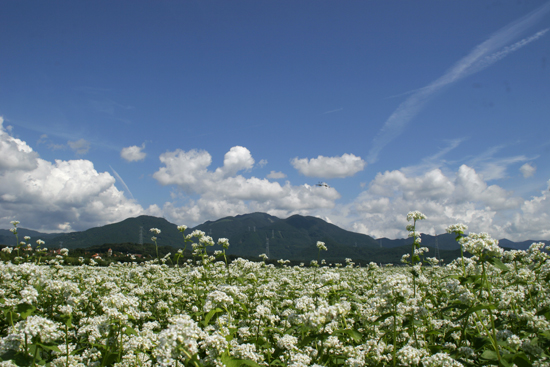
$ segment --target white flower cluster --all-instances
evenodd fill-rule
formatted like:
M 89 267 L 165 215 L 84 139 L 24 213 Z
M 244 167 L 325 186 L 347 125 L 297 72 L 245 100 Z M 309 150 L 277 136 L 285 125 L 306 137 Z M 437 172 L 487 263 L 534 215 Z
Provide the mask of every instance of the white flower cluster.
M 35 351 L 43 363 L 56 366 L 89 366 L 100 366 L 109 357 L 113 366 L 211 366 L 238 365 L 331 366 L 385 366 L 452 367 L 490 364 L 485 358 L 493 349 L 491 342 L 480 348 L 477 340 L 495 338 L 500 353 L 522 355 L 522 365 L 544 366 L 550 323 L 545 313 L 550 304 L 547 296 L 550 292 L 550 257 L 542 244 L 533 244 L 528 251 L 515 250 L 502 253 L 501 262 L 486 261 L 482 270 L 477 256 L 500 256 L 498 245 L 485 234 L 464 236 L 464 248 L 473 251 L 474 258 L 458 259 L 450 264 L 421 269 L 420 264 L 406 267 L 382 267 L 375 264 L 356 264 L 350 259 L 346 259 L 347 266 L 318 264 L 315 268 L 291 265 L 283 259 L 279 266 L 239 259 L 228 264 L 213 260 L 184 262 L 183 266 L 169 266 L 153 262 L 114 264 L 108 267 L 96 267 L 91 265 L 50 267 L 26 263 L 0 262 L 0 315 L 0 355 L 14 361 L 3 361 L 1 365 L 16 365 L 14 360 L 32 359 Z M 213 241 L 200 230 L 193 235 L 200 250 Z M 480 273 L 491 282 L 491 287 L 479 286 Z M 412 256 L 421 256 L 427 249 L 415 246 Z M 421 214 L 413 214 L 412 220 L 422 218 Z M 498 323 L 492 323 L 491 314 L 498 318 Z
M 492 239 L 491 236 L 486 233 L 470 233 L 469 235 L 460 239 L 460 243 L 462 244 L 464 250 L 476 256 L 481 257 L 485 256 L 492 257 L 502 257 L 504 253 L 504 250 L 498 246 L 498 240 Z

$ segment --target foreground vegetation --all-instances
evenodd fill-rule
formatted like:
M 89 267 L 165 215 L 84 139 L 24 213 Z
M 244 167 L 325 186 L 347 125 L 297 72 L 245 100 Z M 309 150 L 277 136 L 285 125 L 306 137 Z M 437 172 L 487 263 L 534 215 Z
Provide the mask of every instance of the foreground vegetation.
M 550 366 L 550 261 L 542 243 L 534 243 L 529 250 L 504 251 L 486 234 L 465 234 L 465 225 L 450 226 L 448 231 L 456 234 L 464 253 L 472 257 L 462 256 L 443 267 L 436 259 L 426 258 L 416 229 L 417 221 L 425 218 L 420 212 L 410 212 L 408 229 L 413 240 L 410 253 L 403 256 L 404 267 L 380 267 L 373 263 L 366 267 L 357 267 L 350 258 L 343 265 L 326 266 L 321 259 L 326 246 L 319 241 L 317 259 L 307 266 L 291 266 L 281 259 L 277 265 L 239 259 L 229 262 L 224 251 L 230 245 L 224 238 L 218 241 L 224 250 L 211 255 L 205 251 L 215 243 L 201 232 L 193 232 L 183 238 L 193 252 L 193 259 L 183 260 L 183 252 L 162 256 L 157 251 L 155 260 L 138 263 L 113 263 L 107 267 L 98 267 L 95 261 L 85 260 L 81 266 L 63 266 L 67 250 L 45 264 L 36 248 L 13 260 L 0 263 L 0 306 L 4 317 L 0 319 L 0 365 L 103 366 L 269 366 L 477 366 L 481 365 L 518 366 Z M 161 232 L 152 228 L 153 236 Z

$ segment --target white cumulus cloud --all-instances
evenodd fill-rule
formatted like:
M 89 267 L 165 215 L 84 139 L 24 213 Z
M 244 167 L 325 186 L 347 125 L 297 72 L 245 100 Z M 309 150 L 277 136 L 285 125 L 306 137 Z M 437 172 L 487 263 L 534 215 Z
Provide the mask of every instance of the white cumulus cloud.
M 129 162 L 140 161 L 145 159 L 146 155 L 146 153 L 142 151 L 145 147 L 145 143 L 141 146 L 132 146 L 126 147 L 122 149 L 120 154 L 122 158 Z
M 142 207 L 126 198 L 123 193 L 114 186 L 115 178 L 106 172 L 101 173 L 96 171 L 91 161 L 79 159 L 75 160 L 50 162 L 40 158 L 26 143 L 11 136 L 2 128 L 0 119 L 0 188 L 0 221 L 20 220 L 22 226 L 43 231 L 60 231 L 83 230 L 91 227 L 119 221 L 131 216 L 135 216 L 143 213 Z
M 536 171 L 536 167 L 528 163 L 526 163 L 520 167 L 520 171 L 522 174 L 524 178 L 532 177 Z
M 282 172 L 272 171 L 265 177 L 272 179 L 282 179 L 287 177 L 287 175 Z
M 294 168 L 298 170 L 302 174 L 308 177 L 331 178 L 342 178 L 351 176 L 364 169 L 366 162 L 359 157 L 346 153 L 339 157 L 325 157 L 320 155 L 316 158 L 309 159 L 305 158 L 300 159 L 297 157 L 290 161 Z
M 304 185 L 295 186 L 287 182 L 282 186 L 280 183 L 254 177 L 247 178 L 237 172 L 252 169 L 254 162 L 249 150 L 243 147 L 233 147 L 225 156 L 224 165 L 213 170 L 208 169 L 212 161 L 212 157 L 208 152 L 201 150 L 192 150 L 188 151 L 178 150 L 161 154 L 160 161 L 165 165 L 152 175 L 161 185 L 175 185 L 189 195 L 198 196 L 198 199 L 189 200 L 182 206 L 177 206 L 172 203 L 166 203 L 163 209 L 166 216 L 178 222 L 199 223 L 208 219 L 216 219 L 222 216 L 240 214 L 248 212 L 261 211 L 284 216 L 321 208 L 332 208 L 340 195 L 335 189 Z
M 19 170 L 17 169 L 26 170 L 37 168 L 37 162 L 38 154 L 32 150 L 32 148 L 19 139 L 14 138 L 7 133 L 2 126 L 4 118 L 0 117 L 0 172 L 3 170 Z
M 428 216 L 428 220 L 420 222 L 418 227 L 421 232 L 435 234 L 445 233 L 446 226 L 457 223 L 467 224 L 470 232 L 488 232 L 495 238 L 507 238 L 513 240 L 541 240 L 550 238 L 550 230 L 547 225 L 550 215 L 550 201 L 547 190 L 541 191 L 541 196 L 526 200 L 497 185 L 488 185 L 482 175 L 469 166 L 462 165 L 456 173 L 445 174 L 439 169 L 434 169 L 419 175 L 408 175 L 401 170 L 388 171 L 378 174 L 352 204 L 342 209 L 345 215 L 336 223 L 342 225 L 346 220 L 348 228 L 377 237 L 400 238 L 406 237 L 406 213 L 413 210 L 419 210 Z

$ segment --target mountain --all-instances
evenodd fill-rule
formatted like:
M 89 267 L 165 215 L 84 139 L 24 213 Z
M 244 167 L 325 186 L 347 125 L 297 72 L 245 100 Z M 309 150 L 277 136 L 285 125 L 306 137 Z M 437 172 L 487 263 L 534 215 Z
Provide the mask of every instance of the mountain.
M 456 241 L 456 236 L 453 234 L 445 234 L 435 236 L 426 234 L 421 234 L 421 243 L 424 247 L 435 248 L 436 242 L 440 250 L 460 250 L 459 244 Z M 514 242 L 507 239 L 503 239 L 499 240 L 499 247 L 509 249 L 514 249 L 527 250 L 533 242 L 542 242 L 549 245 L 550 241 L 535 241 L 531 240 L 519 242 Z M 386 248 L 393 248 L 412 244 L 412 238 L 402 239 L 395 239 L 381 238 L 376 240 Z
M 318 240 L 324 242 L 329 250 L 320 254 L 321 258 L 328 260 L 341 261 L 346 257 L 355 258 L 359 256 L 364 259 L 369 257 L 378 246 L 377 242 L 369 236 L 344 230 L 319 218 L 306 216 L 295 215 L 285 219 L 281 219 L 264 213 L 254 213 L 229 217 L 212 222 L 207 222 L 194 228 L 201 230 L 215 239 L 222 237 L 228 238 L 231 245 L 226 253 L 241 256 L 258 256 L 263 253 L 269 252 L 269 257 L 273 259 L 290 259 L 298 261 L 309 261 L 317 258 L 318 250 L 316 246 Z
M 196 229 L 204 232 L 216 241 L 220 238 L 228 238 L 230 243 L 228 255 L 248 257 L 257 257 L 263 253 L 268 253 L 270 259 L 284 259 L 307 262 L 316 260 L 318 256 L 328 262 L 343 262 L 345 258 L 351 258 L 357 263 L 377 262 L 398 264 L 403 253 L 409 253 L 412 239 L 374 239 L 370 236 L 345 230 L 316 217 L 296 215 L 283 219 L 264 213 L 251 213 L 242 215 L 230 216 L 214 221 L 208 221 L 193 228 L 187 229 L 184 234 L 189 234 Z M 20 240 L 26 235 L 31 236 L 31 244 L 40 239 L 46 241 L 46 247 L 85 248 L 107 244 L 140 243 L 140 232 L 142 242 L 152 244 L 150 228 L 157 228 L 161 230 L 157 242 L 159 246 L 170 246 L 176 248 L 183 248 L 185 244 L 182 233 L 177 230 L 177 226 L 162 218 L 144 215 L 134 218 L 129 218 L 120 222 L 94 228 L 79 232 L 46 234 L 21 228 L 17 232 Z M 422 234 L 422 245 L 430 248 L 429 256 L 435 256 L 436 240 L 442 258 L 449 261 L 461 255 L 453 234 L 445 234 L 434 236 Z M 533 241 L 513 242 L 505 239 L 500 241 L 500 246 L 508 248 L 527 249 Z M 15 236 L 8 230 L 0 230 L 0 244 L 15 245 Z M 317 241 L 324 241 L 329 251 L 322 251 L 320 255 L 316 245 Z M 211 250 L 221 249 L 221 246 L 214 246 Z
M 39 239 L 46 241 L 48 241 L 53 238 L 59 235 L 58 233 L 43 233 L 23 228 L 18 228 L 18 235 L 19 241 L 24 241 L 25 236 L 31 236 L 31 244 L 35 245 L 35 241 Z M 0 244 L 3 244 L 13 246 L 17 244 L 15 235 L 11 231 L 4 229 L 0 229 Z

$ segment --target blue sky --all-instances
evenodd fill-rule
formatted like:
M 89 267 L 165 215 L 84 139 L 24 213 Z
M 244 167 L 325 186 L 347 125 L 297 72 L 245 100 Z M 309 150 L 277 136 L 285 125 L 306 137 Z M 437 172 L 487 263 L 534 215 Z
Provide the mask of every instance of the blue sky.
M 11 220 L 20 220 L 23 227 L 46 231 L 81 230 L 143 214 L 162 216 L 174 223 L 193 225 L 231 215 L 262 211 L 284 218 L 293 214 L 318 216 L 339 226 L 378 237 L 403 237 L 407 211 L 420 210 L 429 217 L 418 229 L 430 233 L 442 233 L 448 224 L 466 223 L 473 232 L 485 231 L 497 238 L 550 240 L 550 133 L 550 1 L 329 1 L 28 1 L 3 2 L 0 13 L 0 114 L 2 121 L 0 135 L 0 227 L 8 228 Z

